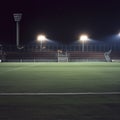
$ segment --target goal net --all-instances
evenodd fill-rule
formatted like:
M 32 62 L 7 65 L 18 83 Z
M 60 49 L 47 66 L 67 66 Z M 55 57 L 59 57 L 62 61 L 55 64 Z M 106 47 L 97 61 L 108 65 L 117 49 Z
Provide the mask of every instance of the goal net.
M 68 62 L 68 56 L 67 52 L 59 51 L 58 52 L 58 62 Z

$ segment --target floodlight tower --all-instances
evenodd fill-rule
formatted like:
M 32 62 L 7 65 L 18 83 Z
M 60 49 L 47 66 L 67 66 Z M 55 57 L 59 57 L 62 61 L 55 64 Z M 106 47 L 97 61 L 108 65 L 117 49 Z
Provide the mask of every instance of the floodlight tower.
M 88 40 L 88 36 L 84 34 L 85 35 L 81 35 L 80 37 L 80 41 L 82 41 L 82 52 L 84 52 L 84 48 L 85 40 L 86 42 Z
M 16 23 L 16 45 L 18 49 L 20 49 L 19 44 L 19 32 L 20 34 L 19 27 L 19 22 L 20 22 L 22 17 L 22 13 L 14 13 L 13 16 L 14 16 L 14 20 Z

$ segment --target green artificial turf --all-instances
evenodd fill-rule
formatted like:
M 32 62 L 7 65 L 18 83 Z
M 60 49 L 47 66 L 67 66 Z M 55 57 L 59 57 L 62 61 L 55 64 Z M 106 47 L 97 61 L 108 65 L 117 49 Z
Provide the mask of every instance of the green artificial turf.
M 120 92 L 120 63 L 103 63 L 105 62 L 97 63 L 92 63 L 83 62 L 79 63 L 0 63 L 0 92 L 58 92 L 113 92 Z M 120 120 L 120 95 L 78 95 L 56 96 L 24 96 L 0 96 L 0 120 Z
M 120 70 L 120 63 L 103 63 L 105 62 L 97 63 L 90 63 L 84 62 L 82 63 L 1 63 L 0 66 L 0 92 L 115 92 L 119 92 L 120 90 L 120 76 L 119 78 Z
M 119 120 L 120 118 L 120 96 L 118 95 L 81 95 L 79 96 L 0 96 L 0 119 L 3 120 L 29 120 L 54 120 L 93 120 Z

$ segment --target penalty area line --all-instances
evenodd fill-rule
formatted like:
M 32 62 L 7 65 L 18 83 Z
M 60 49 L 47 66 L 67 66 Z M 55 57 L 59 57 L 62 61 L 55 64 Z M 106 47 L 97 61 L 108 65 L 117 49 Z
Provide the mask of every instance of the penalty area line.
M 82 92 L 78 93 L 0 93 L 0 96 L 49 96 L 50 95 L 55 96 L 59 96 L 62 95 L 60 96 L 65 95 L 120 95 L 120 92 Z

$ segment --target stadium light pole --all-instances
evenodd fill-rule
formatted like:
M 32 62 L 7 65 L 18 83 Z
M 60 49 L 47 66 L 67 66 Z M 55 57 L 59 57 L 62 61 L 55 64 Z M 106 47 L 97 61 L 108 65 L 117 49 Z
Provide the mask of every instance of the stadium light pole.
M 14 20 L 16 23 L 16 43 L 18 49 L 19 47 L 19 22 L 20 22 L 22 17 L 22 13 L 15 13 L 13 14 Z
M 89 40 L 88 39 L 88 36 L 84 34 L 85 35 L 81 35 L 79 39 L 80 39 L 81 42 L 82 40 L 82 52 L 84 52 L 84 47 L 85 41 Z
M 40 41 L 40 50 L 42 50 L 42 45 L 44 40 L 45 41 L 47 39 L 45 35 L 38 35 L 37 37 L 37 41 Z

